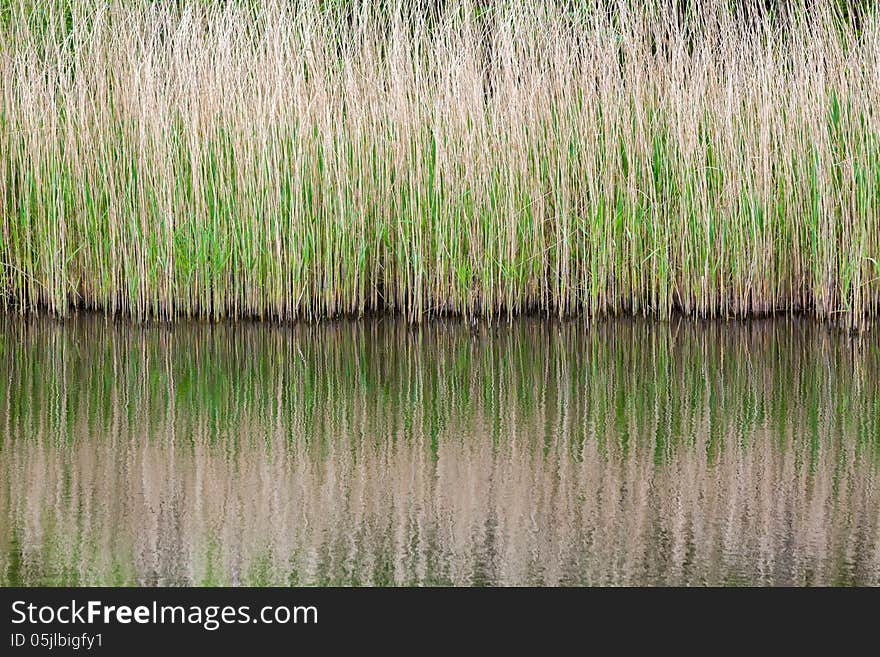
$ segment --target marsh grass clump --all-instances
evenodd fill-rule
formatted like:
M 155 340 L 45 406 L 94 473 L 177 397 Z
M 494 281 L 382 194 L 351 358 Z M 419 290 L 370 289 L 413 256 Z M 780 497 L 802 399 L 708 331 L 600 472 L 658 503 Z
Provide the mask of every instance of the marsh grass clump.
M 779 311 L 804 311 L 860 328 L 872 323 L 880 298 L 880 18 L 866 3 L 819 0 L 796 2 L 525 2 L 341 2 L 81 0 L 3 1 L 0 6 L 0 292 L 6 307 L 66 313 L 77 306 L 143 318 L 210 317 L 314 318 L 379 311 L 399 312 L 414 320 L 437 314 L 488 315 L 540 312 L 562 316 L 631 313 L 665 317 L 675 310 L 699 316 L 742 316 Z

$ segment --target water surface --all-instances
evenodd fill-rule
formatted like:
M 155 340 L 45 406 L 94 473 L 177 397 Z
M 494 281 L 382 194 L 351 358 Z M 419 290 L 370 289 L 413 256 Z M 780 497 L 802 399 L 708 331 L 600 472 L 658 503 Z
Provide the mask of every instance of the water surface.
M 471 330 L 458 321 L 413 327 L 391 320 L 277 326 L 262 324 L 130 325 L 92 316 L 60 322 L 0 316 L 0 585 L 90 584 L 455 584 L 880 584 L 880 346 L 876 337 L 849 338 L 809 321 L 560 323 L 526 320 Z

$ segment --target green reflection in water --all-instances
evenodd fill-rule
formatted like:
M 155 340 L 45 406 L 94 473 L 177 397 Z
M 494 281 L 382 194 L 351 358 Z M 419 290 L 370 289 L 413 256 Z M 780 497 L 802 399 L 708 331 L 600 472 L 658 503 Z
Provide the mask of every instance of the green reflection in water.
M 880 345 L 875 337 L 850 338 L 807 321 L 548 323 L 529 319 L 471 330 L 457 321 L 413 326 L 389 320 L 285 326 L 258 324 L 129 325 L 91 317 L 64 322 L 0 317 L 0 582 L 4 585 L 81 584 L 880 584 Z

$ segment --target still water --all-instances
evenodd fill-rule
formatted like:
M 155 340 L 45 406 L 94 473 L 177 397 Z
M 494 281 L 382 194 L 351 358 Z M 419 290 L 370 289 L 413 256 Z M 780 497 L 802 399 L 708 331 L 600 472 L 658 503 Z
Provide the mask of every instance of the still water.
M 389 320 L 286 326 L 259 324 L 134 325 L 93 317 L 61 321 L 0 317 L 0 585 L 148 584 L 537 585 L 577 584 L 880 584 L 880 340 L 874 335 L 854 339 L 809 321 L 557 323 L 526 319 L 472 330 L 459 321 L 412 326 Z

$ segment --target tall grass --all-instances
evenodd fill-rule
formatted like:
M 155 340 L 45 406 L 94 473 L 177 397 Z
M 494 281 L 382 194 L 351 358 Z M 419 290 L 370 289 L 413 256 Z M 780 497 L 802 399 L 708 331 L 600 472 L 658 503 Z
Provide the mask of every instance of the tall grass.
M 0 11 L 0 293 L 6 306 L 65 314 L 73 307 L 95 308 L 139 318 L 179 316 L 313 318 L 388 309 L 414 320 L 440 313 L 495 316 L 530 311 L 557 315 L 635 313 L 667 317 L 674 309 L 701 316 L 739 316 L 776 311 L 805 311 L 862 328 L 877 315 L 880 287 L 880 16 L 849 3 L 815 0 L 766 11 L 764 2 L 558 1 L 449 2 L 174 2 L 71 0 L 28 2 L 4 0 Z

